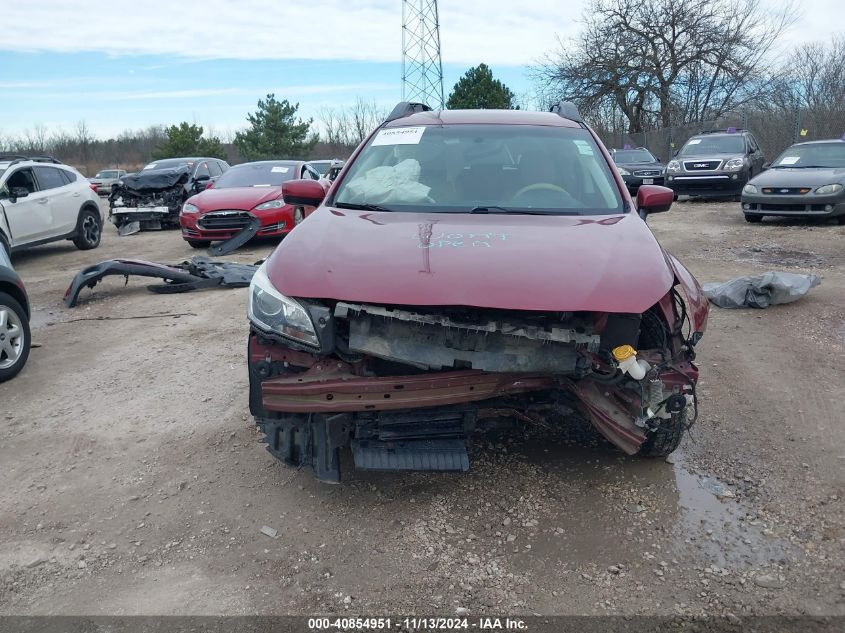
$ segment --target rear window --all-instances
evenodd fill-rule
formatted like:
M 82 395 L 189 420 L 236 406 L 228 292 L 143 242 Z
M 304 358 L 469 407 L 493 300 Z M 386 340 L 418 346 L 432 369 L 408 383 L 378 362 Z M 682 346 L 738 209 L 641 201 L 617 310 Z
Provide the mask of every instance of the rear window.
M 472 124 L 466 125 L 395 127 L 381 129 L 360 153 L 337 190 L 331 205 L 376 205 L 398 211 L 413 211 L 465 213 L 484 206 L 488 211 L 578 215 L 624 213 L 623 202 L 610 167 L 589 132 L 583 129 L 544 126 Z
M 246 163 L 229 168 L 216 182 L 214 189 L 244 187 L 265 187 L 278 186 L 286 181 L 298 178 L 297 165 L 289 163 Z

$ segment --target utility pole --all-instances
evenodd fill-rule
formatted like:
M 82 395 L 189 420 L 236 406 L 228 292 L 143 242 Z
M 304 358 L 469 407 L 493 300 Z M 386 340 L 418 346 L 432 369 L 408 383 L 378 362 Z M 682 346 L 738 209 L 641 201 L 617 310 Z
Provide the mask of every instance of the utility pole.
M 424 103 L 434 108 L 444 109 L 443 74 L 442 69 L 437 0 L 402 0 L 402 101 L 419 102 Z

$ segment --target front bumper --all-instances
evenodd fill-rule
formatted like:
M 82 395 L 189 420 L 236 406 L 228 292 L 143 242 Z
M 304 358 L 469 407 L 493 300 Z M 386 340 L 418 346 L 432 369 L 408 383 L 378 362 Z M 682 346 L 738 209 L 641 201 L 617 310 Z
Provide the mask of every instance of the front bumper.
M 160 223 L 169 219 L 173 214 L 170 208 L 163 206 L 156 207 L 115 207 L 111 209 L 109 218 L 111 222 L 117 226 L 130 222 L 137 221 L 143 223 Z
M 748 214 L 790 217 L 837 217 L 845 215 L 845 192 L 825 196 L 811 193 L 802 195 L 787 195 L 743 194 L 741 199 L 743 212 Z
M 225 241 L 239 233 L 246 224 L 224 228 L 211 228 L 200 226 L 200 220 L 206 214 L 187 214 L 181 213 L 179 219 L 183 239 L 188 240 L 217 241 Z M 269 213 L 243 212 L 251 217 L 258 217 L 261 222 L 261 226 L 256 235 L 262 237 L 282 236 L 290 232 L 293 227 L 293 209 L 285 207 L 277 211 Z
M 636 193 L 641 185 L 655 185 L 664 186 L 664 175 L 660 174 L 661 175 L 649 176 L 637 176 L 633 175 L 627 176 L 623 176 L 623 179 L 630 193 Z
M 713 197 L 726 196 L 735 196 L 740 194 L 743 188 L 748 181 L 748 174 L 744 172 L 713 172 L 705 174 L 698 174 L 687 172 L 666 174 L 666 186 L 670 188 L 678 195 L 703 196 Z

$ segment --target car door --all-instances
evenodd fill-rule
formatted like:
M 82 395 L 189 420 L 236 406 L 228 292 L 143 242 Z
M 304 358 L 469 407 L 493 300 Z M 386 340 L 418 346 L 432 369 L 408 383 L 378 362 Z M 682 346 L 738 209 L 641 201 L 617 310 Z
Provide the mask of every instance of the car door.
M 750 133 L 748 136 L 750 159 L 752 167 L 752 174 L 756 175 L 763 171 L 763 165 L 765 162 L 765 157 L 756 140 Z
M 51 166 L 35 166 L 33 168 L 39 189 L 48 199 L 48 204 L 51 215 L 51 227 L 46 237 L 56 237 L 66 235 L 75 229 L 82 198 L 79 187 L 68 184 L 68 178 L 63 177 L 62 172 L 59 168 Z
M 196 166 L 191 184 L 191 189 L 193 193 L 198 193 L 207 187 L 208 183 L 212 181 L 212 177 L 208 162 L 206 161 L 202 161 Z
M 38 190 L 32 167 L 22 167 L 13 171 L 7 179 L 6 184 L 10 197 L 3 202 L 13 246 L 18 246 L 39 240 L 49 236 L 52 220 L 47 194 Z M 29 192 L 27 196 L 12 199 L 11 194 L 15 188 L 23 188 Z

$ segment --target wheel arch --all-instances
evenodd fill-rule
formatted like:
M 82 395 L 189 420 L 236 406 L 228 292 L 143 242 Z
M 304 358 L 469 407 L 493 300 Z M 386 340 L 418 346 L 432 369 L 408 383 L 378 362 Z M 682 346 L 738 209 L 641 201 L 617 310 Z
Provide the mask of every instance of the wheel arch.
M 23 308 L 28 319 L 31 317 L 30 308 L 27 296 L 21 288 L 9 281 L 0 278 L 0 293 L 5 293 L 9 295 L 19 303 Z

